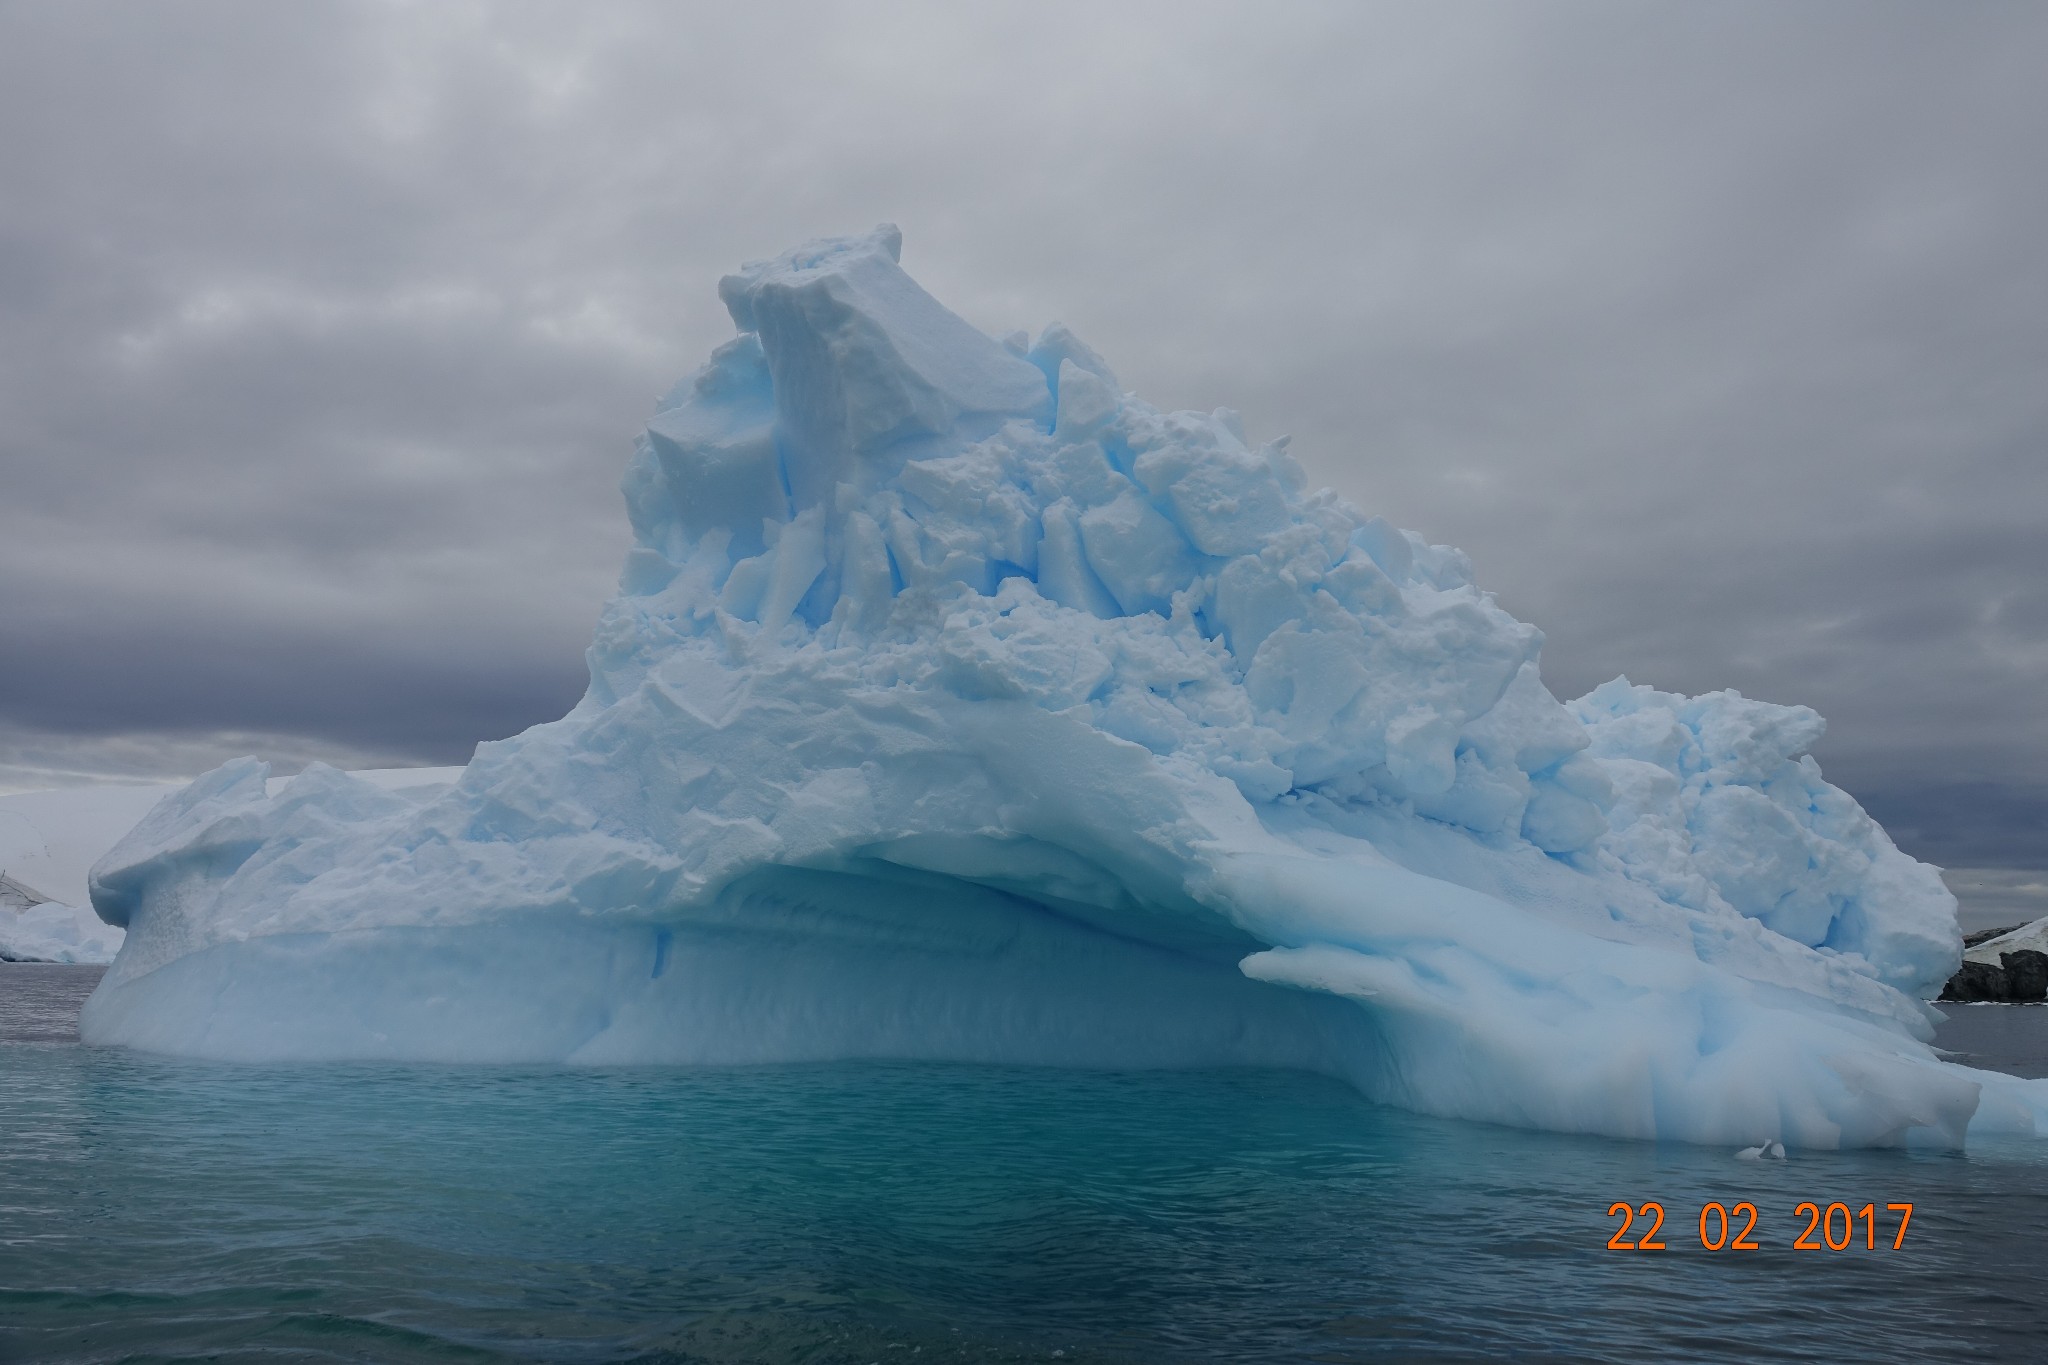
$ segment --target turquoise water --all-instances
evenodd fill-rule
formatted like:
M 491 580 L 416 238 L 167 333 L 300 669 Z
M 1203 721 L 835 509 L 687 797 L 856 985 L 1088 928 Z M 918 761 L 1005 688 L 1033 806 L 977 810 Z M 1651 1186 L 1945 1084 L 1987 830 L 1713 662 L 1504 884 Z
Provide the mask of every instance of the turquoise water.
M 2032 1144 L 1968 1155 L 1798 1154 L 1784 1165 L 1738 1162 L 1726 1151 L 1554 1137 L 1428 1119 L 1372 1106 L 1337 1084 L 1293 1073 L 1124 1074 L 869 1064 L 707 1071 L 215 1066 L 82 1048 L 72 1027 L 91 969 L 0 967 L 0 1359 L 298 1361 L 1232 1361 L 2038 1358 L 2048 1284 L 2048 1154 Z M 1915 1204 L 1904 1248 L 1831 1252 L 1790 1250 L 1800 1200 Z M 1759 1204 L 1759 1252 L 1700 1249 L 1694 1214 L 1708 1199 Z M 1971 1016 L 1979 1049 L 2048 1058 L 2048 1009 Z M 1663 1252 L 1607 1250 L 1610 1203 L 1654 1199 L 1670 1209 Z

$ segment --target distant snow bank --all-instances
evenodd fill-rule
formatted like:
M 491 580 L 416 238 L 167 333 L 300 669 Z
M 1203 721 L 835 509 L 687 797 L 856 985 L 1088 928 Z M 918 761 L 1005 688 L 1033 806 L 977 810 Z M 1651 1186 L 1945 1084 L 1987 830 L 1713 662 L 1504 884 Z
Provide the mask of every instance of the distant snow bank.
M 89 905 L 87 871 L 166 796 L 186 786 L 180 782 L 96 785 L 0 795 L 0 873 L 51 899 L 21 911 L 0 907 L 0 960 L 83 963 L 110 963 L 124 940 L 125 930 L 102 923 Z M 384 790 L 425 798 L 445 789 L 461 774 L 461 768 L 403 768 L 357 772 L 352 775 Z M 275 791 L 290 779 L 278 778 L 270 784 Z
M 1967 949 L 1963 955 L 1965 961 L 1999 965 L 2001 955 L 2024 950 L 2048 952 L 2048 917 L 2044 917 L 2005 933 L 1979 943 Z

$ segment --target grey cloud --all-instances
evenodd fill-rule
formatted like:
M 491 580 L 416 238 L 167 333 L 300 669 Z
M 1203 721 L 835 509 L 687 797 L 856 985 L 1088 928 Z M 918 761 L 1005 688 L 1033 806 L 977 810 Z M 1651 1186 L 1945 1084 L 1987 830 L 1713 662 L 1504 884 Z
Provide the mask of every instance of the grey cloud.
M 392 749 L 365 748 L 310 739 L 303 736 L 238 729 L 168 733 L 161 731 L 127 733 L 105 729 L 89 736 L 62 735 L 0 723 L 0 794 L 111 783 L 175 782 L 239 756 L 261 752 L 278 776 L 291 775 L 315 760 L 347 769 L 416 765 L 417 758 Z
M 1959 900 L 1958 920 L 1965 933 L 1996 928 L 2018 927 L 2048 916 L 2048 870 L 2000 868 L 1961 868 L 1944 871 L 1944 880 Z
M 1359 504 L 1468 550 L 1506 605 L 1547 630 L 1546 672 L 1567 695 L 1617 673 L 1687 692 L 1727 686 L 1828 714 L 1822 761 L 1924 857 L 2017 866 L 2043 858 L 2048 488 L 2048 185 L 2035 166 L 2048 133 L 2048 13 L 2024 4 L 1553 4 L 677 6 L 11 5 L 0 17 L 0 497 L 0 653 L 0 721 L 105 767 L 150 745 L 194 763 L 237 730 L 279 747 L 441 760 L 563 709 L 624 539 L 615 478 L 648 400 L 727 333 L 716 276 L 810 234 L 902 222 L 909 266 L 936 294 L 991 331 L 1064 318 L 1158 404 L 1235 407 Z

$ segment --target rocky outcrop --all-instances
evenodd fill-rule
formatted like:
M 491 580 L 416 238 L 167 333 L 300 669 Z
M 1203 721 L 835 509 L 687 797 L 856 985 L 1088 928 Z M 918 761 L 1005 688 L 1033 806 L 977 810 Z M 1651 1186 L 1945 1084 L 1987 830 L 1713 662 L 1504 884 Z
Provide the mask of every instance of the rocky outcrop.
M 2048 1001 L 2048 953 L 2024 949 L 2000 954 L 1999 965 L 1965 960 L 1939 996 L 1942 1001 L 2019 1003 Z
M 2013 993 L 2012 999 L 2024 1001 L 2040 1001 L 2048 998 L 2048 954 L 2033 950 L 2021 950 L 2001 955 L 2001 961 Z

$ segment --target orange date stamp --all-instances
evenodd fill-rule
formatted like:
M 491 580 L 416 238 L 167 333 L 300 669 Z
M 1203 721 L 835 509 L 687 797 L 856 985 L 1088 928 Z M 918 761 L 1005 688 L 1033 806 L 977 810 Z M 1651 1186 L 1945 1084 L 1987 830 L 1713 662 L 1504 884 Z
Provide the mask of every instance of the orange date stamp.
M 1791 1250 L 1902 1249 L 1915 1205 L 1911 1203 L 1887 1203 L 1881 1216 L 1874 1201 L 1853 1209 L 1847 1202 L 1820 1203 L 1802 1200 L 1794 1209 L 1794 1220 L 1804 1220 L 1804 1229 L 1791 1241 Z M 1757 1204 L 1746 1200 L 1730 1205 L 1715 1201 L 1704 1204 L 1697 1213 L 1698 1244 L 1707 1251 L 1764 1249 L 1758 1238 L 1760 1216 Z M 1621 1220 L 1605 1245 L 1611 1250 L 1662 1251 L 1670 1246 L 1665 1237 L 1666 1209 L 1659 1201 L 1646 1201 L 1637 1205 L 1616 1201 L 1606 1215 Z

